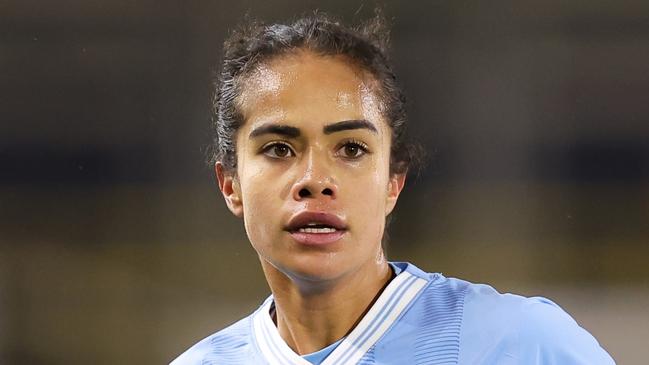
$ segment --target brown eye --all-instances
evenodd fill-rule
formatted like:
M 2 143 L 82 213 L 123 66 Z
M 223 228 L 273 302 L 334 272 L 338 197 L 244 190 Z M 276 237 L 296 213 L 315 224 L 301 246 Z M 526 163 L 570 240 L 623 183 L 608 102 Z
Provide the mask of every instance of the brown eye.
M 284 145 L 275 145 L 273 148 L 276 156 L 280 157 L 284 157 L 288 155 L 290 151 L 288 147 Z
M 358 146 L 349 144 L 351 145 L 346 145 L 344 148 L 344 153 L 346 157 L 357 157 L 359 152 L 360 152 L 360 148 Z
M 265 155 L 269 157 L 278 159 L 290 157 L 295 156 L 290 146 L 284 143 L 275 142 L 267 145 L 261 150 Z
M 348 142 L 342 145 L 338 151 L 339 156 L 343 157 L 343 158 L 352 160 L 354 159 L 358 159 L 368 153 L 367 147 L 363 143 L 357 142 Z

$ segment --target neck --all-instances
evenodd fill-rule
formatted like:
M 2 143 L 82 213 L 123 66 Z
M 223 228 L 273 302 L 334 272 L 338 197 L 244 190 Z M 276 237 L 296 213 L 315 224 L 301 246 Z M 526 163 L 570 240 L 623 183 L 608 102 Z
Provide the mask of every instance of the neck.
M 386 260 L 369 262 L 358 269 L 335 279 L 324 281 L 304 281 L 292 279 L 262 259 L 262 267 L 273 294 L 275 305 L 276 322 L 280 336 L 297 353 L 301 355 L 315 352 L 344 337 L 354 328 L 381 293 L 392 277 L 393 273 Z

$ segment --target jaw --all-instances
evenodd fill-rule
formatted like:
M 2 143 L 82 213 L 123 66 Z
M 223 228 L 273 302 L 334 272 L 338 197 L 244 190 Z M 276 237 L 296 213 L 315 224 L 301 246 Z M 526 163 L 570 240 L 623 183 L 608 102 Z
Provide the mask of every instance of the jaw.
M 388 265 L 383 253 L 382 247 L 379 242 L 376 248 L 376 252 L 363 254 L 359 252 L 352 252 L 339 250 L 335 251 L 303 248 L 292 251 L 284 260 L 273 260 L 260 254 L 259 256 L 265 276 L 273 292 L 279 290 L 283 292 L 288 291 L 293 291 L 303 296 L 323 295 L 328 292 L 338 292 L 339 288 L 352 286 L 358 282 L 372 281 L 377 274 L 383 272 Z

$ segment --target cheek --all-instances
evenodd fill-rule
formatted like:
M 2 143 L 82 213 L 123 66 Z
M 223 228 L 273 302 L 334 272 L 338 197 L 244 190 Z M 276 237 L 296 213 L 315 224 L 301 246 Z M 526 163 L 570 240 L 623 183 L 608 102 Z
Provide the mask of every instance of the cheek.
M 384 225 L 387 193 L 387 175 L 379 165 L 372 169 L 366 174 L 361 175 L 359 174 L 351 178 L 352 184 L 350 191 L 347 192 L 350 200 L 346 205 L 346 209 L 354 209 L 353 216 L 358 220 L 357 227 L 362 227 L 364 233 L 373 239 L 381 238 Z
M 271 235 L 272 229 L 277 223 L 277 207 L 276 192 L 276 187 L 269 182 L 273 180 L 263 176 L 260 171 L 252 171 L 248 169 L 242 179 L 245 183 L 242 187 L 242 195 L 244 215 L 244 224 L 250 240 L 253 244 L 267 242 L 271 240 Z
M 274 234 L 273 225 L 275 222 L 269 214 L 272 214 L 272 210 L 264 204 L 265 199 L 256 199 L 255 204 L 244 206 L 244 222 L 245 230 L 249 240 L 255 249 L 260 253 L 267 251 L 266 247 L 268 243 L 273 242 Z

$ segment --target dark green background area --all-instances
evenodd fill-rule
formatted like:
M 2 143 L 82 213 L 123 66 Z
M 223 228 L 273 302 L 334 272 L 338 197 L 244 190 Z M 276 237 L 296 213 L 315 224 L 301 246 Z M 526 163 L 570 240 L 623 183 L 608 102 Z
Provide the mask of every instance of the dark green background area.
M 253 250 L 248 245 L 241 222 L 228 213 L 204 159 L 210 136 L 211 83 L 224 37 L 246 14 L 269 21 L 283 21 L 317 9 L 337 15 L 345 22 L 356 23 L 373 15 L 374 1 L 275 1 L 0 1 L 0 364 L 165 363 L 194 342 L 251 311 L 268 293 Z M 409 180 L 390 227 L 389 257 L 413 262 L 424 269 L 479 282 L 488 282 L 501 290 L 552 297 L 598 338 L 620 363 L 640 363 L 647 355 L 643 340 L 649 337 L 649 26 L 649 2 L 559 1 L 395 1 L 382 4 L 392 24 L 392 59 L 407 96 L 411 133 L 425 145 L 430 160 L 420 177 Z

